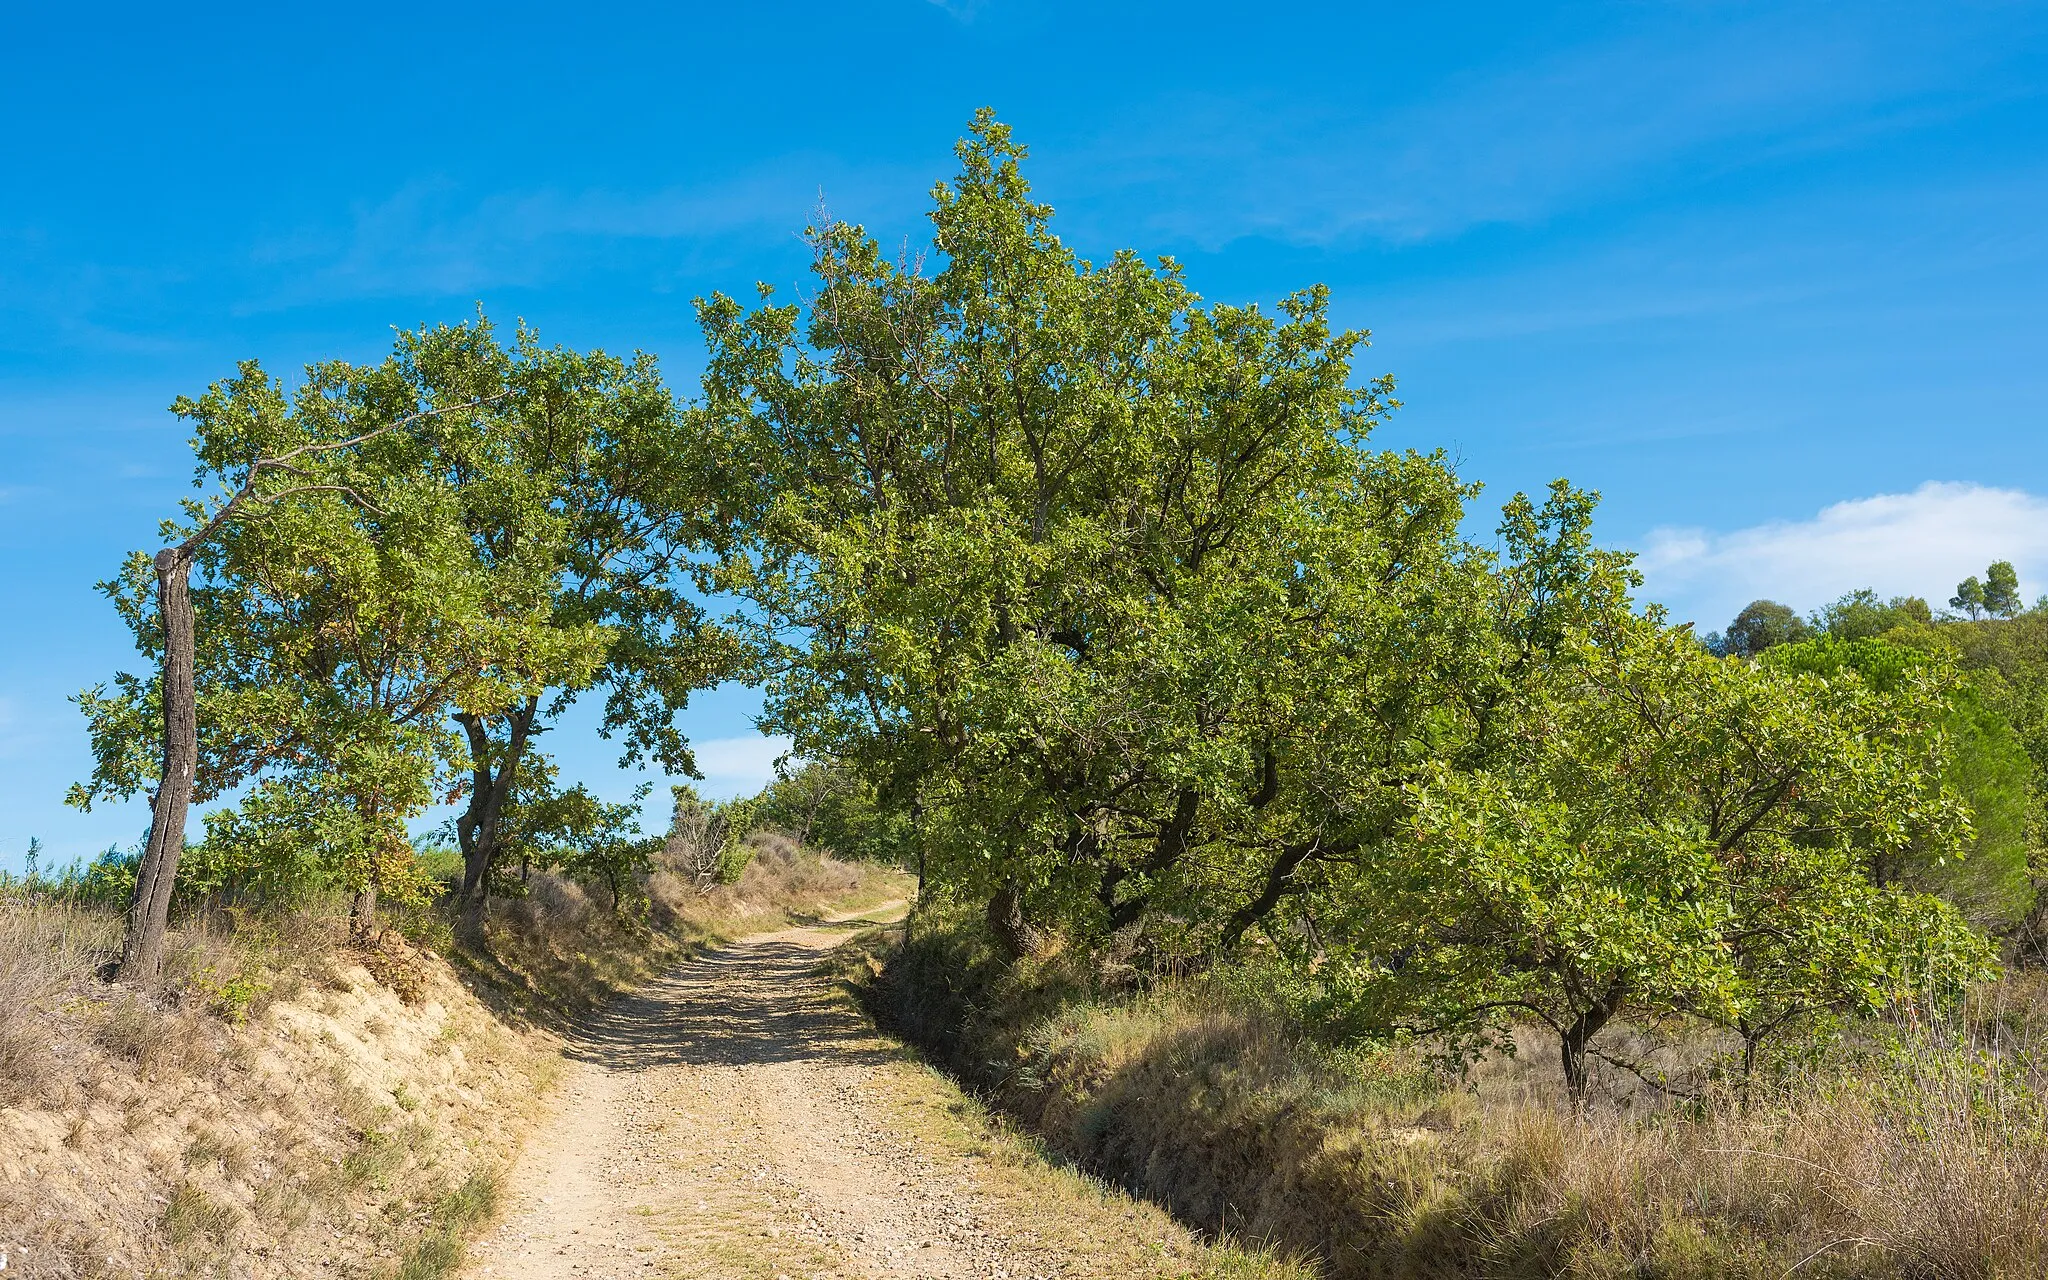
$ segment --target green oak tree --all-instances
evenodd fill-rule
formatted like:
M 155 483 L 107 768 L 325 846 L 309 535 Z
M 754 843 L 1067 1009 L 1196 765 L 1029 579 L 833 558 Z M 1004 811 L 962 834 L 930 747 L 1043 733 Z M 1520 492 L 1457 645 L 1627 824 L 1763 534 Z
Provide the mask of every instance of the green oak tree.
M 1812 619 L 1812 628 L 1838 640 L 1856 640 L 1876 637 L 1899 627 L 1930 624 L 1933 620 L 1932 610 L 1925 600 L 1915 596 L 1898 596 L 1884 601 L 1872 589 L 1857 589 L 1821 608 Z
M 99 685 L 80 695 L 96 754 L 93 779 L 71 791 L 75 805 L 152 789 L 152 825 L 137 872 L 120 976 L 146 980 L 158 973 L 190 805 L 308 751 L 293 729 L 312 725 L 300 698 L 303 688 L 279 672 L 276 624 L 296 606 L 292 601 L 259 623 L 250 606 L 253 562 L 284 547 L 294 554 L 332 533 L 346 538 L 374 523 L 418 533 L 420 490 L 390 479 L 371 458 L 479 413 L 481 400 L 426 402 L 389 397 L 388 377 L 370 376 L 375 392 L 346 365 L 316 366 L 293 398 L 251 362 L 198 400 L 179 398 L 172 410 L 195 425 L 196 486 L 222 485 L 226 496 L 185 502 L 183 519 L 163 525 L 166 550 L 132 557 L 120 577 L 102 585 L 157 672 L 116 676 L 114 693 Z
M 465 328 L 471 348 L 452 356 L 440 345 L 406 352 L 412 376 L 438 394 L 489 398 L 488 428 L 450 441 L 429 461 L 455 488 L 475 561 L 493 571 L 537 577 L 552 630 L 560 637 L 594 635 L 597 643 L 588 654 L 542 645 L 518 665 L 519 691 L 495 702 L 466 704 L 454 715 L 468 745 L 466 804 L 455 825 L 465 864 L 458 892 L 463 933 L 480 942 L 493 869 L 501 856 L 501 818 L 535 736 L 581 695 L 600 688 L 606 701 L 600 732 L 624 738 L 624 763 L 651 759 L 673 772 L 695 775 L 694 758 L 675 721 L 692 692 L 745 672 L 749 658 L 736 636 L 715 624 L 693 590 L 716 496 L 703 490 L 693 437 L 698 421 L 678 411 L 650 355 L 623 358 L 544 346 L 524 327 L 505 345 L 482 320 Z
M 1975 680 L 1955 671 L 1949 656 L 1897 644 L 1889 637 L 1845 642 L 1824 637 L 1773 651 L 1765 661 L 1779 669 L 1817 675 L 1836 685 L 1861 685 L 1887 696 L 1919 682 L 1940 689 L 1940 699 L 1928 708 L 1919 728 L 1931 739 L 1939 738 L 1940 778 L 1967 806 L 1971 821 L 1970 833 L 1954 846 L 1940 842 L 1871 846 L 1866 871 L 1881 884 L 1897 884 L 1945 898 L 1979 926 L 1995 933 L 2009 933 L 2032 904 L 2030 815 L 2032 766 L 2022 740 Z
M 699 306 L 710 349 L 704 416 L 721 452 L 732 531 L 720 583 L 749 602 L 770 671 L 767 726 L 790 733 L 802 757 L 838 761 L 902 816 L 933 888 L 985 903 L 998 934 L 1019 950 L 1052 925 L 1126 955 L 1153 923 L 1153 944 L 1202 949 L 1264 920 L 1310 863 L 1351 855 L 1376 837 L 1454 702 L 1458 666 L 1488 644 L 1484 561 L 1456 537 L 1468 490 L 1438 456 L 1370 450 L 1368 435 L 1393 404 L 1390 381 L 1352 382 L 1352 362 L 1366 335 L 1332 330 L 1321 289 L 1286 297 L 1275 310 L 1203 303 L 1174 264 L 1122 252 L 1099 264 L 1080 259 L 1052 230 L 1052 210 L 1033 199 L 1009 131 L 984 112 L 959 150 L 961 174 L 933 192 L 934 259 L 890 259 L 856 226 L 814 229 L 816 291 L 808 309 L 714 297 Z
M 216 511 L 192 506 L 186 541 L 202 586 L 181 596 L 194 688 L 179 701 L 179 681 L 129 676 L 83 695 L 99 765 L 77 800 L 130 793 L 162 777 L 146 744 L 159 707 L 184 705 L 191 739 L 185 796 L 209 797 L 260 773 L 277 781 L 248 819 L 346 800 L 363 840 L 320 846 L 349 859 L 359 937 L 374 929 L 376 894 L 404 857 L 403 823 L 437 796 L 467 792 L 468 918 L 480 921 L 497 817 L 530 733 L 574 694 L 604 680 L 612 693 L 606 729 L 626 732 L 631 748 L 689 767 L 672 714 L 723 650 L 684 591 L 676 509 L 675 413 L 650 364 L 544 348 L 525 330 L 508 351 L 485 321 L 402 334 L 391 358 L 376 366 L 316 365 L 292 393 L 253 366 L 176 409 L 195 424 L 202 474 L 241 476 L 236 498 Z M 179 618 L 150 599 L 150 564 L 139 557 L 109 589 L 145 652 L 164 653 L 164 617 Z M 136 900 L 150 902 L 159 949 L 176 860 L 145 857 Z M 165 805 L 178 789 L 160 785 L 150 851 L 174 829 Z
M 1806 638 L 1808 626 L 1790 607 L 1769 599 L 1759 599 L 1748 604 L 1718 637 L 1709 636 L 1709 647 L 1726 656 L 1751 658 L 1775 646 Z
M 1965 805 L 1940 782 L 1942 738 L 1922 729 L 1943 707 L 1937 682 L 1916 677 L 1891 690 L 1716 659 L 1655 620 L 1620 616 L 1567 642 L 1522 709 L 1510 747 L 1475 770 L 1436 765 L 1414 788 L 1404 857 L 1384 860 L 1362 892 L 1326 904 L 1320 920 L 1326 983 L 1359 1024 L 1446 1033 L 1477 1046 L 1499 1035 L 1510 1016 L 1534 1017 L 1556 1034 L 1568 1088 L 1582 1094 L 1602 1031 L 1621 1018 L 1696 1017 L 1737 1029 L 1750 1049 L 1793 1023 L 1835 1010 L 1873 1011 L 1916 994 L 1951 991 L 1988 970 L 1989 947 L 1952 909 L 1932 898 L 1872 881 L 1868 860 L 1913 848 L 1957 850 L 1968 831 Z

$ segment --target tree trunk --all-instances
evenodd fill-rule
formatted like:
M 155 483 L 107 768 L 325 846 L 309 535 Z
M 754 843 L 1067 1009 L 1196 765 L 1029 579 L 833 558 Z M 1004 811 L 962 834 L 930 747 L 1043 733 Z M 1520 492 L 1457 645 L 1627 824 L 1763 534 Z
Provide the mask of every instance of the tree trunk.
M 458 929 L 466 938 L 481 942 L 488 898 L 489 874 L 498 850 L 499 822 L 537 713 L 538 698 L 529 698 L 525 703 L 504 712 L 510 729 L 503 757 L 494 762 L 491 757 L 491 746 L 483 717 L 466 713 L 457 717 L 467 733 L 472 753 L 472 785 L 468 809 L 457 821 L 457 835 L 464 853 L 464 874 L 458 897 L 459 906 Z
M 987 906 L 987 921 L 995 939 L 1012 960 L 1036 954 L 1042 949 L 1044 939 L 1042 930 L 1028 921 L 1024 913 L 1022 893 L 1014 881 L 997 891 Z
M 364 830 L 373 833 L 363 878 L 352 900 L 349 925 L 350 942 L 358 946 L 368 947 L 374 944 L 377 933 L 377 907 L 385 858 L 396 855 L 397 835 L 380 831 L 382 816 L 381 795 L 374 792 L 357 798 L 358 811 Z
M 1584 1011 L 1573 1025 L 1560 1033 L 1561 1054 L 1565 1079 L 1568 1091 L 1575 1102 L 1583 1102 L 1590 1080 L 1587 1063 L 1589 1041 L 1616 1015 L 1626 997 L 1626 986 L 1617 978 L 1595 1004 Z
M 117 976 L 124 981 L 151 982 L 161 973 L 170 906 L 195 784 L 197 753 L 194 614 L 189 592 L 191 556 L 178 549 L 164 549 L 154 558 L 165 644 L 161 682 L 163 745 L 161 778 L 153 801 L 150 833 L 137 874 Z
M 376 910 L 378 894 L 377 882 L 374 873 L 358 889 L 352 901 L 349 925 L 350 942 L 358 946 L 369 946 L 374 943 L 376 930 Z

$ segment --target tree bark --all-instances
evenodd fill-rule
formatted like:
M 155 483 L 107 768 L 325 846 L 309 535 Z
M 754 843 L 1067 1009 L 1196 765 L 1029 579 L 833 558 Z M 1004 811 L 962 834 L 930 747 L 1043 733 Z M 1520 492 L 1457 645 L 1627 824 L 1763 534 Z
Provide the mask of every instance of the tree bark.
M 149 982 L 161 974 L 170 905 L 195 785 L 197 750 L 195 667 L 195 623 L 189 588 L 192 555 L 183 548 L 166 548 L 155 556 L 159 612 L 165 630 L 161 693 L 164 732 L 162 769 L 152 808 L 152 821 L 130 905 L 123 954 L 116 976 L 125 981 Z
M 374 943 L 376 931 L 376 910 L 378 895 L 378 886 L 374 871 L 358 889 L 352 901 L 349 926 L 350 942 L 358 946 L 369 946 Z
M 373 843 L 363 879 L 352 899 L 349 926 L 350 942 L 358 946 L 367 947 L 374 944 L 377 932 L 377 910 L 383 861 L 388 851 Z M 373 831 L 379 816 L 378 807 L 374 802 L 364 815 Z
M 1310 857 L 1317 852 L 1318 846 L 1314 841 L 1284 848 L 1270 868 L 1258 895 L 1235 911 L 1225 926 L 1221 938 L 1222 950 L 1234 951 L 1242 941 L 1245 934 L 1275 909 L 1289 891 L 1293 876 Z
M 1036 954 L 1044 945 L 1043 931 L 1028 921 L 1024 913 L 1022 893 L 1014 881 L 997 891 L 988 904 L 986 915 L 988 924 L 997 942 L 1012 960 Z
M 471 940 L 481 940 L 488 898 L 489 874 L 498 851 L 499 822 L 537 713 L 538 698 L 530 698 L 505 713 L 509 729 L 504 755 L 494 763 L 484 718 L 466 712 L 456 717 L 467 733 L 472 753 L 472 785 L 468 808 L 457 822 L 457 835 L 464 853 L 464 876 L 458 895 L 458 929 Z
M 1587 1048 L 1590 1041 L 1618 1012 L 1627 995 L 1625 983 L 1618 979 L 1611 984 L 1594 1005 L 1583 1011 L 1577 1021 L 1560 1033 L 1561 1056 L 1567 1089 L 1574 1102 L 1583 1102 L 1590 1080 L 1587 1064 Z

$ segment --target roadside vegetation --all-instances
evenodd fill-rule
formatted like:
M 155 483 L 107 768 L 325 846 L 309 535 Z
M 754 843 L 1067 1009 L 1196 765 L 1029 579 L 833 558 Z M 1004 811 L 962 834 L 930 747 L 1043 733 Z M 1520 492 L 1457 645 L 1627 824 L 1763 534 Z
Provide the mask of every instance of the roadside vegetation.
M 1678 1036 L 1656 1026 L 1617 1028 L 1612 1047 L 1652 1073 L 1653 1086 L 1618 1068 L 1597 1079 L 1581 1106 L 1562 1105 L 1562 1065 L 1540 1027 L 1524 1027 L 1509 1051 L 1452 1066 L 1430 1042 L 1338 1041 L 1300 1018 L 1257 958 L 1213 975 L 1106 991 L 1085 959 L 1066 952 L 1012 962 L 978 919 L 929 915 L 913 924 L 908 942 L 877 934 L 839 963 L 873 1015 L 1063 1156 L 1204 1228 L 1263 1242 L 1334 1277 L 1772 1277 L 2031 1276 L 2048 1267 L 2048 1233 L 2037 1207 L 2048 1188 L 2047 988 L 2034 972 L 1985 988 L 1935 1023 L 1903 1015 L 1846 1029 L 1836 1041 L 1732 1075 L 1733 1041 Z
M 149 837 L 46 888 L 10 887 L 26 1007 L 80 1020 L 70 1042 L 228 1041 L 343 938 L 377 989 L 400 997 L 429 951 L 504 1015 L 538 1025 L 605 998 L 735 922 L 890 890 L 867 866 L 896 864 L 918 890 L 906 941 L 852 972 L 877 1012 L 1078 1159 L 1210 1228 L 1280 1245 L 1333 1275 L 2039 1275 L 2044 1263 L 2040 964 L 2048 957 L 2048 604 L 2026 608 L 2010 563 L 1962 581 L 1945 608 L 1856 590 L 1810 617 L 1763 600 L 1708 637 L 1641 600 L 1633 558 L 1596 538 L 1597 496 L 1562 479 L 1489 512 L 1446 453 L 1376 448 L 1396 384 L 1361 370 L 1368 334 L 1337 329 L 1320 286 L 1259 306 L 1205 301 L 1172 259 L 1080 257 L 1030 190 L 1022 147 L 984 111 L 933 196 L 930 253 L 890 255 L 858 225 L 811 226 L 814 278 L 798 302 L 699 299 L 706 371 L 694 396 L 672 394 L 653 356 L 576 352 L 475 322 L 403 332 L 380 364 L 320 363 L 289 385 L 251 363 L 174 410 L 192 425 L 201 493 L 105 586 L 143 661 L 80 695 L 97 761 L 75 804 L 151 794 Z M 679 789 L 668 838 L 640 833 L 638 807 L 565 782 L 537 742 L 578 699 L 596 699 L 625 759 L 695 774 L 681 718 L 693 693 L 732 680 L 762 688 L 762 728 L 793 743 L 783 775 L 759 797 L 713 805 Z M 204 1183 L 157 1183 L 184 1239 L 213 1238 L 238 1219 Z M 459 1194 L 471 1172 L 437 1165 L 393 1213 Z M 0 1021 L 0 1057 L 37 1082 L 34 1035 Z M 435 853 L 409 833 L 436 804 L 457 811 Z M 155 1070 L 139 1048 L 104 1058 L 132 1090 Z M 187 808 L 229 798 L 191 839 Z
M 162 1275 L 429 1277 L 454 1273 L 469 1237 L 492 1216 L 500 1171 L 528 1124 L 542 1113 L 560 1060 L 558 1031 L 580 1012 L 707 944 L 839 907 L 903 896 L 908 880 L 887 868 L 848 865 L 765 829 L 734 837 L 721 877 L 697 878 L 705 857 L 685 822 L 624 881 L 616 910 L 602 875 L 534 869 L 490 904 L 480 949 L 457 939 L 457 864 L 442 850 L 414 856 L 409 873 L 444 887 L 440 899 L 388 918 L 389 928 L 367 943 L 350 939 L 348 894 L 311 894 L 288 909 L 238 902 L 235 878 L 179 904 L 155 982 L 107 984 L 101 976 L 119 960 L 131 858 L 0 883 L 0 1151 L 18 1176 L 0 1180 L 0 1246 L 10 1274 L 39 1278 Z
M 1081 260 L 1032 196 L 1009 133 L 985 117 L 934 202 L 931 269 L 840 225 L 815 232 L 817 282 L 805 308 L 706 304 L 708 421 L 762 478 L 723 578 L 778 640 L 767 720 L 863 786 L 870 827 L 900 829 L 926 890 L 905 942 L 864 983 L 876 1012 L 1083 1162 L 1206 1225 L 1286 1246 L 1338 1275 L 2038 1275 L 2048 1252 L 2036 1205 L 2048 1178 L 2039 1041 L 2046 607 L 2026 608 L 2009 563 L 1961 583 L 1947 610 L 1855 591 L 1807 620 L 1763 601 L 1711 638 L 1639 601 L 1631 558 L 1596 541 L 1596 496 L 1565 483 L 1502 503 L 1491 540 L 1467 537 L 1479 493 L 1438 454 L 1373 449 L 1370 433 L 1395 407 L 1391 381 L 1353 377 L 1365 335 L 1334 330 L 1320 289 L 1265 310 L 1204 303 L 1171 261 Z

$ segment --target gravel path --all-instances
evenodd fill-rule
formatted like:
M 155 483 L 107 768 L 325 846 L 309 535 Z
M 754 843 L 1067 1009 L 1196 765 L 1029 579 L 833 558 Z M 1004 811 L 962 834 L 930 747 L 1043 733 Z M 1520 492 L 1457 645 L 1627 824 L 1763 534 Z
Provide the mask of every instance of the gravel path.
M 686 965 L 606 1010 L 576 1042 L 558 1113 L 529 1139 L 510 1177 L 503 1223 L 472 1247 L 467 1276 L 492 1278 L 701 1276 L 822 1277 L 1025 1277 L 1096 1274 L 1072 1248 L 1018 1222 L 1018 1169 L 958 1141 L 963 1106 L 955 1093 L 949 1110 L 936 1080 L 832 997 L 814 971 L 820 955 L 854 927 L 901 913 L 900 903 L 858 919 L 752 937 Z M 1082 1210 L 1059 1207 L 1077 1180 L 1041 1168 L 1051 1190 L 1023 1188 L 1023 1197 L 1054 1201 L 1052 1212 L 1084 1236 L 1103 1229 L 1091 1214 L 1143 1235 L 1142 1247 L 1163 1257 L 1201 1250 L 1177 1231 L 1098 1191 Z

